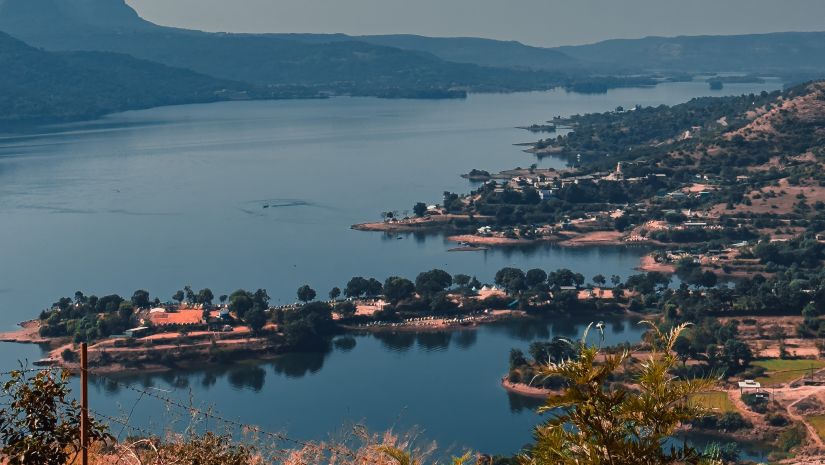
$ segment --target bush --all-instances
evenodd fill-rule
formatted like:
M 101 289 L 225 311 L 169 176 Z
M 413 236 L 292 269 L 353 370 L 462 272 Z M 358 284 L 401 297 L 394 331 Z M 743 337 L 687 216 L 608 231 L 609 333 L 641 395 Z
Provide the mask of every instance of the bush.
M 789 420 L 784 415 L 777 413 L 770 413 L 765 416 L 767 422 L 772 426 L 781 427 L 785 426 L 789 424 Z
M 767 412 L 768 399 L 763 395 L 750 393 L 742 395 L 742 400 L 752 411 L 763 414 Z

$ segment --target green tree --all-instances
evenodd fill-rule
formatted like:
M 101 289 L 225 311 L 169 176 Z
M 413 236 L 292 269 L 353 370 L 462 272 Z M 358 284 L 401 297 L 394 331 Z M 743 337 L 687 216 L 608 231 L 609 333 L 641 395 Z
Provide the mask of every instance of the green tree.
M 265 311 L 259 305 L 255 305 L 252 309 L 246 312 L 245 311 L 244 320 L 250 328 L 254 333 L 258 333 L 262 330 L 265 325 L 267 320 L 267 316 Z
M 511 349 L 509 357 L 509 366 L 511 371 L 514 369 L 527 365 L 528 362 L 522 350 L 515 349 Z
M 171 297 L 174 301 L 178 302 L 179 306 L 183 301 L 185 299 L 185 295 L 183 290 L 179 290 L 175 292 L 175 294 Z
M 229 295 L 229 310 L 235 313 L 239 318 L 244 319 L 246 312 L 252 309 L 254 304 L 253 297 L 250 293 L 244 290 L 238 290 Z
M 413 210 L 414 214 L 418 217 L 423 217 L 424 215 L 427 211 L 427 206 L 425 203 L 419 202 L 414 205 Z
M 315 299 L 316 295 L 317 295 L 316 291 L 307 285 L 302 285 L 297 291 L 297 295 L 299 300 L 305 303 L 309 302 Z
M 594 276 L 592 280 L 594 284 L 595 284 L 600 287 L 602 287 L 606 284 L 607 280 L 605 276 L 601 274 L 596 274 L 598 275 Z
M 601 353 L 600 347 L 588 344 L 586 332 L 579 345 L 579 357 L 556 364 L 542 366 L 540 376 L 559 376 L 566 380 L 567 386 L 562 394 L 550 396 L 541 411 L 551 413 L 552 418 L 535 429 L 536 443 L 529 452 L 520 458 L 524 465 L 641 465 L 696 464 L 705 461 L 698 452 L 686 445 L 681 448 L 663 448 L 663 443 L 683 424 L 707 412 L 689 402 L 690 396 L 711 389 L 713 381 L 703 379 L 683 379 L 670 375 L 678 362 L 672 348 L 685 326 L 681 326 L 664 335 L 652 326 L 656 337 L 652 352 L 647 361 L 640 364 L 636 381 L 638 392 L 609 388 L 609 381 L 614 374 L 625 368 L 630 353 Z
M 547 278 L 547 274 L 544 270 L 538 269 L 532 269 L 526 272 L 525 279 L 526 284 L 529 288 L 533 288 L 540 284 L 544 283 Z
M 210 288 L 204 288 L 199 291 L 196 297 L 197 302 L 205 305 L 206 306 L 211 306 L 214 299 L 214 295 Z
M 329 295 L 330 300 L 337 300 L 341 295 L 342 290 L 338 287 L 333 287 L 329 292 L 328 297 Z
M 399 302 L 410 298 L 414 295 L 415 289 L 414 283 L 407 279 L 401 277 L 391 276 L 385 282 L 383 288 L 385 296 L 391 304 L 396 304 Z
M 150 303 L 150 295 L 148 291 L 142 290 L 136 290 L 131 298 L 131 302 L 134 307 L 139 308 L 145 308 L 149 307 Z
M 11 372 L 9 381 L 4 384 L 0 413 L 0 454 L 6 458 L 6 463 L 10 465 L 64 465 L 68 463 L 74 463 L 81 450 L 80 437 L 80 407 L 76 400 L 72 400 L 69 385 L 70 374 L 67 370 L 57 374 L 45 369 L 28 379 L 23 371 Z M 90 418 L 89 438 L 91 442 L 104 441 L 112 439 L 104 426 Z
M 445 271 L 438 269 L 434 269 L 429 271 L 421 273 L 416 277 L 415 284 L 415 290 L 423 296 L 430 298 L 436 294 L 442 292 L 451 286 L 453 282 L 451 275 Z
M 495 276 L 494 281 L 496 284 L 504 288 L 509 294 L 515 294 L 526 289 L 526 277 L 523 271 L 517 268 L 505 267 L 498 271 Z
M 362 277 L 358 276 L 352 278 L 347 284 L 344 291 L 345 296 L 351 298 L 356 298 L 360 297 L 366 293 L 369 285 L 369 281 Z

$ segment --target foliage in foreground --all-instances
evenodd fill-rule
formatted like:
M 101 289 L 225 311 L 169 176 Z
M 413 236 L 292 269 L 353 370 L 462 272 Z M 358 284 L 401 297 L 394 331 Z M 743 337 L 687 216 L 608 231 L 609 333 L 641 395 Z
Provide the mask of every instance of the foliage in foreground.
M 603 353 L 598 346 L 587 345 L 587 331 L 579 344 L 579 357 L 558 363 L 549 363 L 542 368 L 540 376 L 560 376 L 569 383 L 561 395 L 549 397 L 542 411 L 552 412 L 553 417 L 535 430 L 536 445 L 521 459 L 523 465 L 647 465 L 715 463 L 690 447 L 663 447 L 680 425 L 705 414 L 703 408 L 692 404 L 688 401 L 692 395 L 709 390 L 714 382 L 708 379 L 679 379 L 672 376 L 671 372 L 679 362 L 672 349 L 676 340 L 686 326 L 678 326 L 665 335 L 652 325 L 656 338 L 649 359 L 640 365 L 636 381 L 638 392 L 607 387 L 611 377 L 624 367 L 630 355 L 627 351 L 616 354 Z
M 68 385 L 69 374 L 66 370 L 56 374 L 48 370 L 41 371 L 29 378 L 23 370 L 11 372 L 10 379 L 3 385 L 2 400 L 4 406 L 0 411 L 0 456 L 5 457 L 9 465 L 61 465 L 74 462 L 81 449 L 80 444 L 80 407 L 76 401 L 68 399 L 70 392 Z M 101 441 L 109 438 L 106 427 L 91 420 L 89 431 L 91 441 Z

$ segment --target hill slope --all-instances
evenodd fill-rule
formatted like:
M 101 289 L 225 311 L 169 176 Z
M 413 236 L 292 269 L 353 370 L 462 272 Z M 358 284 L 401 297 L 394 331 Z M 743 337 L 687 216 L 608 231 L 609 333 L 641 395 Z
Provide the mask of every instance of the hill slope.
M 219 80 L 192 72 L 140 60 L 125 55 L 97 52 L 47 52 L 33 48 L 5 34 L 0 33 L 0 63 L 3 71 L 0 75 L 0 123 L 49 122 L 91 118 L 112 112 L 164 105 L 217 101 L 246 90 L 248 86 Z
M 142 19 L 122 0 L 3 0 L 0 4 L 0 29 L 33 45 L 51 50 L 90 50 L 126 53 L 133 56 L 222 78 L 267 85 L 305 85 L 341 93 L 414 96 L 419 92 L 425 93 L 457 87 L 515 90 L 540 88 L 560 84 L 560 77 L 544 73 L 489 68 L 476 65 L 447 62 L 429 53 L 383 46 L 350 39 L 313 43 L 288 39 L 273 35 L 208 33 L 157 26 Z
M 580 62 L 556 50 L 530 46 L 518 42 L 466 37 L 442 38 L 403 34 L 391 35 L 350 36 L 342 34 L 278 34 L 274 35 L 285 39 L 313 43 L 356 41 L 408 50 L 430 53 L 444 60 L 459 63 L 470 63 L 485 66 L 496 67 L 552 70 L 556 71 L 577 68 L 581 66 Z
M 616 66 L 630 66 L 640 69 L 652 69 L 676 71 L 721 72 L 727 71 L 750 72 L 775 72 L 782 73 L 819 72 L 825 70 L 825 32 L 798 33 L 794 32 L 750 35 L 676 37 L 672 38 L 652 37 L 641 39 L 611 40 L 589 45 L 561 47 L 554 49 L 584 62 L 608 64 Z

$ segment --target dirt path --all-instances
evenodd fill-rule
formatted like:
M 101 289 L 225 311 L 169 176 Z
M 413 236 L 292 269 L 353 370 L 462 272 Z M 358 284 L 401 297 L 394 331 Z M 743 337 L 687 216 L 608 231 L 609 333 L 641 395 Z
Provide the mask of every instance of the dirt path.
M 820 451 L 825 449 L 825 444 L 816 429 L 811 425 L 807 421 L 804 417 L 796 413 L 794 409 L 797 404 L 806 398 L 801 398 L 788 406 L 787 413 L 792 420 L 800 422 L 804 425 L 808 433 L 809 443 Z

